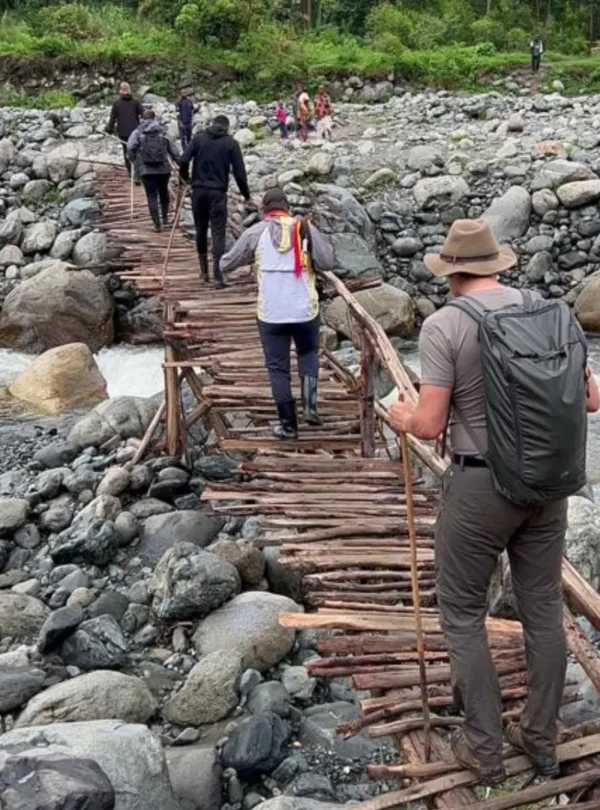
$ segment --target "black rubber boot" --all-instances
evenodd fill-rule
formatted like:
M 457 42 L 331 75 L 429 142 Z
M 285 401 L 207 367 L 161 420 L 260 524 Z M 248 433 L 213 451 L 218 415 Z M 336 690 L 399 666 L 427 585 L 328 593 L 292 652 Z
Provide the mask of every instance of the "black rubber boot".
M 215 269 L 214 275 L 216 286 L 219 288 L 225 288 L 229 286 L 225 280 L 221 271 Z
M 308 424 L 315 426 L 319 426 L 323 425 L 323 421 L 320 417 L 317 411 L 318 383 L 318 379 L 311 377 L 301 377 L 301 392 L 304 421 Z
M 169 225 L 168 216 L 169 212 L 168 207 L 162 207 L 162 222 L 164 227 L 166 227 Z
M 208 257 L 205 255 L 199 257 L 200 267 L 200 276 L 203 281 L 208 282 L 209 278 Z
M 297 439 L 298 433 L 296 406 L 296 402 L 293 400 L 289 402 L 277 405 L 277 409 L 280 422 L 280 425 L 273 429 L 273 433 L 274 437 L 283 440 L 293 440 Z

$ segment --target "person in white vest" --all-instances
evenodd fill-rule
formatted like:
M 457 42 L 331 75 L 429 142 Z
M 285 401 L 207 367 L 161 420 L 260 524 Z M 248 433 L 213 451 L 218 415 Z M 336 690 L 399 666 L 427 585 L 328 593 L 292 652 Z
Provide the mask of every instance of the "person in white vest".
M 317 412 L 319 332 L 320 328 L 319 300 L 315 279 L 315 269 L 332 270 L 334 265 L 333 247 L 318 230 L 304 219 L 292 217 L 286 195 L 280 187 L 267 190 L 263 200 L 263 218 L 247 230 L 221 259 L 220 268 L 224 274 L 240 266 L 254 264 L 258 282 L 257 320 L 267 368 L 280 423 L 272 432 L 279 439 L 296 439 L 298 430 L 296 406 L 291 387 L 290 352 L 292 339 L 296 349 L 299 370 L 304 421 L 312 425 L 323 424 Z

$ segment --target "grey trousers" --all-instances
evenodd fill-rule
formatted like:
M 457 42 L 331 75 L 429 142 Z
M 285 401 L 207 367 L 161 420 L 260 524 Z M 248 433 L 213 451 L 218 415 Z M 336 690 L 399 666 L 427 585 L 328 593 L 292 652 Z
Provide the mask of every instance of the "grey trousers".
M 485 627 L 489 585 L 501 552 L 507 550 L 520 618 L 523 624 L 526 649 L 528 696 L 521 723 L 528 740 L 541 754 L 553 752 L 556 740 L 557 722 L 566 673 L 566 646 L 563 628 L 561 565 L 566 525 L 567 504 L 565 499 L 537 507 L 517 506 L 495 492 L 490 471 L 485 468 L 462 467 L 452 464 L 442 483 L 442 495 L 435 536 L 437 595 L 442 626 L 449 645 L 454 694 L 465 713 L 465 734 L 477 758 L 483 763 L 498 764 L 502 757 L 502 724 L 500 687 L 488 645 Z

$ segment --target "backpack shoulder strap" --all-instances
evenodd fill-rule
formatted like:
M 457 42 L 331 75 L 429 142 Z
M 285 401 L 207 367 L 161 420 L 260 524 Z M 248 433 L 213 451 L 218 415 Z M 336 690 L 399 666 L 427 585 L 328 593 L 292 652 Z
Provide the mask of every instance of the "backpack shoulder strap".
M 480 325 L 487 311 L 487 310 L 481 302 L 474 298 L 467 296 L 466 296 L 449 301 L 446 306 L 454 307 L 462 311 L 466 314 L 479 325 Z
M 528 307 L 532 305 L 534 301 L 534 298 L 530 290 L 522 289 L 521 292 L 523 301 L 523 305 Z

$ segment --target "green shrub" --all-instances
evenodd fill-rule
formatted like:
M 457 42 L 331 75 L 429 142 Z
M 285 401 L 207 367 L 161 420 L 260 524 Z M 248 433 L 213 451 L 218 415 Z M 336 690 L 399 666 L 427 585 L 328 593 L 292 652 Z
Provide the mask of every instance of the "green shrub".
M 506 42 L 506 34 L 505 29 L 502 23 L 490 16 L 485 16 L 472 23 L 471 30 L 474 43 L 491 43 L 496 49 L 502 49 Z
M 373 7 L 366 18 L 365 27 L 368 39 L 375 48 L 385 51 L 391 50 L 390 45 L 395 41 L 399 47 L 412 47 L 413 22 L 410 14 L 406 13 L 402 8 L 384 3 Z
M 175 27 L 178 32 L 188 39 L 203 42 L 213 39 L 220 45 L 224 47 L 231 47 L 235 46 L 244 28 L 244 22 L 239 5 L 235 0 L 195 0 L 183 5 L 175 21 Z
M 39 10 L 32 18 L 35 22 L 36 30 L 43 34 L 65 36 L 72 39 L 94 39 L 100 36 L 100 30 L 91 15 L 89 7 L 81 3 L 76 2 L 55 6 L 48 6 Z

